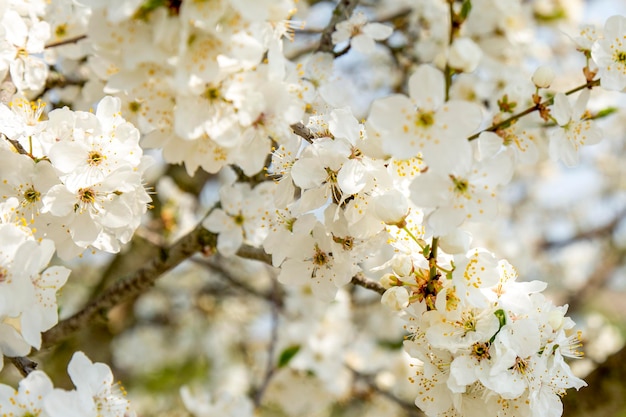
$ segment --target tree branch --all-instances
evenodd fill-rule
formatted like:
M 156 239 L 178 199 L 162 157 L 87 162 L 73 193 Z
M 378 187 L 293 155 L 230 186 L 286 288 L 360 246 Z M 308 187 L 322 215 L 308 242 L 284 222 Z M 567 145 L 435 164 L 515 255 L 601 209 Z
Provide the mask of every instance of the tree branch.
M 299 122 L 294 124 L 290 126 L 293 132 L 305 140 L 310 143 L 313 143 L 313 140 L 317 137 L 312 133 L 310 129 L 306 127 L 303 123 Z
M 279 289 L 278 283 L 274 278 L 272 281 L 272 299 L 270 300 L 271 320 L 271 331 L 267 357 L 266 369 L 261 383 L 254 395 L 253 401 L 257 409 L 260 407 L 262 400 L 271 380 L 275 374 L 277 368 L 274 363 L 274 359 L 278 338 L 279 310 Z
M 169 248 L 162 249 L 160 254 L 130 276 L 115 283 L 94 299 L 80 311 L 72 316 L 60 322 L 54 327 L 43 334 L 43 346 L 48 347 L 84 326 L 95 316 L 99 314 L 105 314 L 113 307 L 142 293 L 154 284 L 159 277 L 196 253 L 207 248 L 216 248 L 217 234 L 210 232 L 200 225 Z
M 424 417 L 425 415 L 421 410 L 417 408 L 415 404 L 403 400 L 397 397 L 392 393 L 382 389 L 377 385 L 372 376 L 359 372 L 349 366 L 345 366 L 351 371 L 354 377 L 362 381 L 374 392 L 386 398 L 399 406 L 412 417 Z
M 26 357 L 12 357 L 8 359 L 10 359 L 13 364 L 24 378 L 26 377 L 33 371 L 37 368 L 38 364 Z
M 494 132 L 501 128 L 508 127 L 513 122 L 529 114 L 542 108 L 553 104 L 554 100 L 554 96 L 540 103 L 528 108 L 521 112 L 513 115 L 506 119 L 497 123 L 493 124 L 489 127 L 469 137 L 468 142 L 476 139 L 484 132 Z M 570 95 L 586 88 L 590 89 L 600 85 L 600 79 L 596 79 L 574 88 L 564 93 L 566 95 Z
M 81 35 L 73 38 L 69 38 L 61 41 L 51 43 L 45 46 L 45 48 L 52 48 L 64 45 L 69 44 L 75 43 L 83 39 L 87 39 L 87 35 Z
M 382 295 L 386 290 L 382 285 L 377 282 L 366 277 L 360 273 L 359 273 L 352 277 L 351 282 L 353 285 L 360 286 L 367 289 L 374 291 Z

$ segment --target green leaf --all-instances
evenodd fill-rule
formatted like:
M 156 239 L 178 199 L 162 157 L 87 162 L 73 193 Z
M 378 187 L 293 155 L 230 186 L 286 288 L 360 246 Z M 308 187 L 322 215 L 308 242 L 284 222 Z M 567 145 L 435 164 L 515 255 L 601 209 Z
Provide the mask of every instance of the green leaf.
M 428 259 L 430 255 L 430 246 L 428 243 L 423 249 L 422 251 L 423 255 L 426 259 Z
M 504 310 L 503 309 L 499 309 L 494 312 L 494 315 L 498 318 L 499 324 L 499 328 L 489 341 L 490 344 L 494 342 L 497 335 L 500 331 L 503 326 L 506 325 L 506 314 Z
M 506 323 L 506 314 L 503 309 L 499 309 L 494 312 L 494 315 L 498 318 L 499 322 L 499 331 Z
M 382 348 L 384 349 L 393 350 L 398 350 L 402 348 L 403 347 L 405 338 L 404 337 L 399 339 L 393 340 L 377 340 L 377 345 Z
M 471 0 L 465 0 L 462 5 L 461 10 L 459 15 L 462 21 L 466 20 L 472 8 Z
M 286 366 L 296 355 L 299 351 L 301 347 L 300 345 L 292 345 L 283 350 L 280 355 L 278 361 L 277 368 L 281 368 Z
M 606 117 L 614 113 L 619 109 L 615 107 L 609 107 L 599 111 L 593 115 L 593 119 L 597 119 L 601 118 Z

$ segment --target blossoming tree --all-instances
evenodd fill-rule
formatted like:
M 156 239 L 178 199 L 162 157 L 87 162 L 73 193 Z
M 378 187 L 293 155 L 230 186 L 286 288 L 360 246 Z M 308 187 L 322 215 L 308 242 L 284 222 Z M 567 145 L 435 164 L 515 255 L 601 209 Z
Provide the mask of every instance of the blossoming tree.
M 315 1 L 277 0 L 7 0 L 0 3 L 0 138 L 0 352 L 14 366 L 5 366 L 0 391 L 0 414 L 18 416 L 130 416 L 135 415 L 254 416 L 561 416 L 563 397 L 582 398 L 584 366 L 571 369 L 572 361 L 581 358 L 584 333 L 576 329 L 557 279 L 550 282 L 544 259 L 529 247 L 577 240 L 585 232 L 550 228 L 527 191 L 541 188 L 545 170 L 574 172 L 577 166 L 608 165 L 624 138 L 610 132 L 625 113 L 617 107 L 626 86 L 626 16 L 612 15 L 601 25 L 581 26 L 578 2 L 538 0 Z M 608 229 L 619 243 L 624 231 L 618 216 Z M 110 365 L 129 390 L 116 383 Z M 623 197 L 612 205 L 623 212 Z

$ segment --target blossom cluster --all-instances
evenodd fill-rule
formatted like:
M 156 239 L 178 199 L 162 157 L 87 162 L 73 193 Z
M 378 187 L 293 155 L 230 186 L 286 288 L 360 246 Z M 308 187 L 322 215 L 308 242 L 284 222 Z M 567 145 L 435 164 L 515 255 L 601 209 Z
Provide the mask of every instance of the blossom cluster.
M 76 389 L 70 391 L 54 388 L 53 383 L 45 372 L 37 370 L 31 372 L 26 378 L 21 381 L 17 390 L 0 383 L 0 412 L 4 415 L 31 415 L 45 417 L 76 415 L 87 417 L 130 417 L 136 415 L 131 409 L 122 387 L 114 383 L 112 371 L 105 363 L 94 363 L 82 352 L 75 352 L 68 366 L 68 373 Z
M 0 351 L 3 356 L 14 357 L 27 355 L 32 347 L 39 349 L 41 345 L 41 333 L 49 329 L 58 322 L 56 293 L 67 281 L 70 270 L 61 266 L 48 266 L 54 252 L 54 243 L 48 239 L 36 240 L 30 229 L 24 226 L 19 226 L 4 219 L 0 224 L 0 283 Z M 18 208 L 18 199 L 12 198 L 0 204 L 3 212 L 13 211 Z M 0 361 L 0 369 L 4 362 Z
M 565 315 L 568 306 L 556 307 L 541 293 L 547 286 L 542 281 L 520 282 L 514 268 L 505 260 L 497 261 L 493 254 L 483 250 L 473 250 L 467 254 L 454 257 L 455 267 L 453 273 L 433 279 L 408 256 L 403 255 L 394 260 L 394 273 L 386 277 L 391 286 L 383 297 L 383 302 L 404 314 L 410 336 L 404 343 L 406 350 L 415 361 L 416 404 L 429 416 L 450 415 L 473 416 L 488 411 L 489 415 L 560 416 L 562 412 L 560 398 L 568 388 L 580 388 L 587 384 L 574 375 L 564 359 L 581 357 L 580 333 L 572 333 L 573 321 Z
M 160 149 L 165 163 L 183 164 L 191 176 L 200 168 L 213 175 L 204 190 L 218 201 L 204 218 L 178 206 L 216 237 L 215 248 L 203 248 L 206 254 L 219 254 L 216 262 L 237 262 L 237 255 L 268 261 L 273 279 L 286 287 L 268 296 L 245 283 L 248 292 L 277 304 L 281 291 L 285 293 L 281 314 L 290 319 L 268 344 L 271 357 L 277 344 L 291 355 L 277 366 L 286 369 L 267 394 L 289 415 L 304 414 L 275 393 L 281 389 L 299 389 L 291 381 L 308 381 L 322 393 L 349 393 L 348 383 L 364 353 L 342 354 L 359 335 L 348 328 L 352 305 L 345 288 L 351 281 L 383 293 L 381 301 L 405 319 L 404 351 L 415 404 L 430 416 L 560 416 L 565 390 L 585 386 L 564 359 L 580 357 L 580 339 L 565 307 L 554 306 L 542 293 L 547 285 L 540 281 L 520 282 L 514 267 L 484 249 L 476 249 L 467 229 L 497 217 L 500 191 L 513 179 L 517 169 L 550 158 L 572 167 L 580 162 L 583 147 L 599 143 L 604 137 L 588 107 L 594 87 L 620 91 L 626 90 L 626 17 L 611 16 L 602 31 L 586 28 L 571 42 L 585 55 L 584 84 L 575 90 L 551 89 L 555 76 L 543 67 L 531 77 L 523 70 L 526 60 L 513 43 L 524 38 L 522 4 L 520 0 L 459 2 L 426 1 L 408 5 L 397 14 L 416 29 L 403 31 L 395 19 L 378 19 L 359 10 L 334 14 L 319 47 L 289 54 L 285 51 L 300 25 L 296 0 L 130 1 L 60 0 L 49 3 L 9 1 L 0 8 L 0 75 L 17 91 L 0 92 L 0 354 L 21 357 L 42 346 L 42 333 L 58 323 L 57 292 L 68 280 L 69 268 L 49 265 L 54 253 L 67 262 L 89 249 L 118 254 L 141 225 L 151 200 L 145 188 L 146 148 Z M 0 385 L 0 414 L 131 416 L 127 400 L 113 389 L 111 369 L 76 353 L 68 369 L 77 390 L 55 390 L 44 372 L 32 371 L 16 390 Z M 340 77 L 342 56 L 353 54 L 374 60 L 385 47 L 393 57 L 404 72 L 398 83 L 387 72 L 379 76 L 384 93 L 371 100 L 367 114 L 358 114 Z M 194 414 L 252 415 L 258 405 L 241 396 L 194 397 L 188 389 L 181 390 L 183 403 Z M 167 337 L 146 331 L 118 340 L 118 352 L 144 337 Z M 211 354 L 231 357 L 226 343 L 211 347 Z M 44 97 L 56 105 L 51 109 L 34 97 Z M 178 296 L 178 303 L 188 306 L 190 297 Z M 360 346 L 376 352 L 371 339 Z
M 90 2 L 91 14 L 86 30 L 89 35 L 86 47 L 98 51 L 88 62 L 87 69 L 104 82 L 104 90 L 124 99 L 123 115 L 136 124 L 144 136 L 143 146 L 162 149 L 165 160 L 172 163 L 183 163 L 190 174 L 201 168 L 213 174 L 229 164 L 237 163 L 249 176 L 260 171 L 273 141 L 281 142 L 283 137 L 289 134 L 289 125 L 301 120 L 305 104 L 301 98 L 302 88 L 294 77 L 288 75 L 282 49 L 282 38 L 291 34 L 293 22 L 287 21 L 295 10 L 292 0 L 253 3 L 238 1 L 221 0 L 216 2 L 174 2 L 169 6 L 134 3 L 123 9 L 104 1 Z
M 18 96 L 8 105 L 0 104 L 0 113 L 7 124 L 2 132 L 13 144 L 4 141 L 0 150 L 4 164 L 1 187 L 4 200 L 17 200 L 16 208 L 6 214 L 12 223 L 28 225 L 36 236 L 52 240 L 60 257 L 67 259 L 77 256 L 89 246 L 108 252 L 118 252 L 121 245 L 129 241 L 138 226 L 150 200 L 141 181 L 146 162 L 139 144 L 139 131 L 120 115 L 121 100 L 109 96 L 101 100 L 95 113 L 75 111 L 64 108 L 51 111 L 45 120 L 40 120 L 44 107 L 43 103 L 32 103 Z M 14 152 L 12 146 L 20 151 Z

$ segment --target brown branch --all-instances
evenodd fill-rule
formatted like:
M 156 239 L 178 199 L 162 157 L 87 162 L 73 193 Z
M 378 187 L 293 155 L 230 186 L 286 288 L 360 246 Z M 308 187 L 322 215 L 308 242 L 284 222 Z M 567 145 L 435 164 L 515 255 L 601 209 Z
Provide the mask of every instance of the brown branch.
M 266 263 L 266 264 L 271 265 L 272 263 L 272 257 L 263 250 L 246 244 L 243 244 L 237 252 L 237 256 L 247 259 L 251 260 L 255 260 Z
M 314 133 L 302 123 L 298 121 L 298 123 L 293 124 L 290 126 L 293 132 L 297 135 L 304 139 L 309 143 L 313 143 L 313 141 L 316 137 Z
M 386 290 L 382 285 L 375 281 L 365 277 L 360 273 L 359 273 L 352 277 L 351 282 L 353 285 L 360 286 L 367 289 L 374 291 L 382 295 Z
M 261 261 L 271 265 L 271 255 L 268 255 L 264 250 L 247 245 L 243 245 L 238 252 L 237 255 L 244 258 Z M 358 273 L 350 279 L 352 284 L 358 286 L 374 291 L 382 295 L 386 290 L 382 285 L 377 282 L 366 277 L 362 273 Z
M 333 12 L 331 20 L 322 32 L 320 43 L 316 51 L 317 52 L 327 52 L 332 53 L 334 48 L 332 40 L 332 34 L 334 31 L 337 24 L 349 18 L 359 2 L 359 0 L 340 0 Z
M 413 417 L 424 417 L 425 415 L 415 404 L 402 400 L 390 392 L 387 391 L 380 388 L 372 375 L 368 375 L 360 372 L 346 365 L 346 366 L 356 379 L 363 381 L 371 390 L 398 405 L 409 415 Z
M 145 265 L 127 278 L 119 280 L 94 299 L 80 311 L 72 316 L 60 322 L 50 330 L 43 334 L 43 346 L 48 347 L 89 323 L 96 315 L 105 314 L 113 307 L 142 293 L 153 285 L 158 278 L 198 252 L 211 248 L 216 248 L 217 234 L 210 232 L 199 224 L 195 229 L 167 249 L 162 249 L 158 257 L 153 258 Z
M 7 141 L 11 143 L 18 153 L 24 155 L 31 156 L 29 152 L 25 150 L 23 146 L 21 145 L 19 141 L 12 139 L 5 135 L 0 133 Z
M 528 108 L 521 112 L 513 115 L 506 119 L 497 123 L 493 124 L 489 127 L 469 137 L 468 142 L 476 139 L 484 132 L 494 132 L 502 128 L 508 127 L 513 122 L 521 118 L 522 117 L 546 107 L 553 104 L 554 100 L 554 96 L 540 103 Z M 574 88 L 564 93 L 567 96 L 584 89 L 590 89 L 596 86 L 600 85 L 600 79 L 596 79 Z
M 275 296 L 273 293 L 267 294 L 252 287 L 236 278 L 222 265 L 220 261 L 222 258 L 218 256 L 213 258 L 212 260 L 206 259 L 199 259 L 195 258 L 191 260 L 197 264 L 207 268 L 214 272 L 230 284 L 232 287 L 237 288 L 250 295 L 266 301 L 275 301 Z M 211 289 L 205 287 L 201 292 L 212 293 Z
M 278 283 L 275 279 L 272 279 L 272 297 L 270 301 L 271 323 L 271 332 L 267 356 L 266 369 L 261 383 L 254 395 L 253 401 L 257 410 L 260 406 L 264 395 L 268 387 L 278 368 L 274 362 L 274 358 L 278 340 L 279 312 L 280 303 L 279 294 L 280 293 Z
M 52 48 L 68 44 L 75 43 L 83 39 L 87 39 L 87 35 L 82 35 L 64 40 L 51 43 L 45 46 L 45 48 Z
M 538 250 L 542 251 L 561 248 L 578 242 L 582 240 L 589 240 L 610 237 L 622 219 L 626 214 L 623 210 L 622 212 L 618 213 L 614 219 L 605 225 L 595 228 L 583 231 L 580 232 L 568 238 L 559 240 L 544 240 L 538 243 Z
M 17 369 L 23 377 L 26 377 L 37 368 L 38 364 L 26 357 L 12 357 L 8 359 L 10 359 L 13 364 Z

